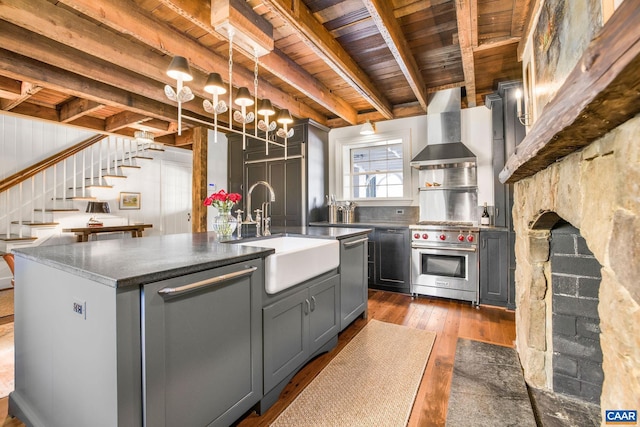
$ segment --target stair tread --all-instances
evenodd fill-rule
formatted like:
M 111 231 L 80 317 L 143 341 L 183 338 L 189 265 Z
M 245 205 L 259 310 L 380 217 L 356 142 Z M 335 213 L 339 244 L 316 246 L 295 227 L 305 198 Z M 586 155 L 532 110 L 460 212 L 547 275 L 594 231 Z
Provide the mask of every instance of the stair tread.
M 97 185 L 88 185 L 84 188 L 113 188 L 113 186 L 111 185 L 99 185 L 95 184 Z
M 155 148 L 151 147 L 144 150 L 149 151 L 154 151 L 163 152 L 166 150 L 161 148 Z
M 121 178 L 125 179 L 128 177 L 124 175 L 103 175 L 102 178 Z
M 21 225 L 30 226 L 55 226 L 59 224 L 60 223 L 55 222 L 51 222 L 33 221 L 22 221 Z M 19 221 L 12 221 L 11 224 L 20 224 Z
M 142 166 L 132 165 L 121 165 L 117 167 L 124 168 L 131 168 L 140 169 L 141 167 Z
M 45 209 L 45 212 L 72 212 L 79 211 L 79 209 L 75 208 L 71 208 L 63 209 L 65 208 L 60 209 L 52 208 L 49 208 Z M 40 211 L 42 210 L 37 210 Z M 62 200 L 61 198 L 60 200 Z
M 134 156 L 131 158 L 138 159 L 142 159 L 151 160 L 155 159 L 152 157 L 144 156 L 136 155 L 138 156 Z
M 96 197 L 82 196 L 78 196 L 74 197 L 70 197 L 66 199 L 69 200 L 88 200 L 86 201 L 92 200 L 96 200 Z
M 8 238 L 6 234 L 2 234 L 1 236 L 0 234 L 0 240 L 3 241 L 33 241 L 37 240 L 37 237 L 30 237 L 32 236 L 24 237 L 19 237 L 19 235 L 11 234 Z

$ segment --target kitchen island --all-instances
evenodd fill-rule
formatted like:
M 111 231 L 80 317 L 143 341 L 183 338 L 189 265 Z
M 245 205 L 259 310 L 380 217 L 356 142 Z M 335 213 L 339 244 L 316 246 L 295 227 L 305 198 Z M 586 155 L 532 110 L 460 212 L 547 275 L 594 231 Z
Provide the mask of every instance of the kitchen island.
M 229 425 L 263 399 L 263 353 L 264 259 L 274 253 L 274 249 L 217 242 L 214 233 L 197 233 L 81 243 L 16 250 L 15 313 L 16 387 L 10 396 L 9 413 L 34 426 L 90 425 L 94 426 Z M 339 230 L 323 232 L 314 237 L 339 239 L 343 243 L 366 236 L 366 230 Z M 298 291 L 307 285 L 302 284 L 290 291 Z M 339 277 L 339 270 L 326 274 Z

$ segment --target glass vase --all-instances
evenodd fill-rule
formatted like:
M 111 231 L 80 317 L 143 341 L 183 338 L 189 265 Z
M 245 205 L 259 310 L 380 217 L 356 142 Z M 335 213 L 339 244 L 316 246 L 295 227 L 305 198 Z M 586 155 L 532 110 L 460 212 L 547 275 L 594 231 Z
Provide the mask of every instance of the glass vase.
M 213 222 L 213 231 L 215 231 L 218 237 L 222 239 L 231 237 L 237 226 L 237 219 L 231 215 L 231 209 L 219 209 L 218 215 L 214 217 Z

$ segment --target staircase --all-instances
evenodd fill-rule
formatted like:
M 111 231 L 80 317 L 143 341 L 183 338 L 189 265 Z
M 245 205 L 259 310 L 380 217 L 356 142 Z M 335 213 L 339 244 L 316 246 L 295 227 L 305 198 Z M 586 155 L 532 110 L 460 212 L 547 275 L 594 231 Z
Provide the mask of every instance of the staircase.
M 61 222 L 68 221 L 84 212 L 87 201 L 104 199 L 105 192 L 112 188 L 115 182 L 126 179 L 128 175 L 142 167 L 143 162 L 153 160 L 153 154 L 164 150 L 154 144 L 140 143 L 133 139 L 104 135 L 95 136 L 64 150 L 5 179 L 0 182 L 0 251 L 8 252 L 16 248 L 41 245 L 55 235 L 60 236 Z

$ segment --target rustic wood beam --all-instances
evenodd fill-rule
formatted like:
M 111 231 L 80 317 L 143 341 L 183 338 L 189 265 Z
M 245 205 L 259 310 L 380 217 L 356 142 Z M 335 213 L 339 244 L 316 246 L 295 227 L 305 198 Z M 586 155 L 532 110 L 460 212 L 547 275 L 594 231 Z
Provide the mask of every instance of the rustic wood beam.
M 393 13 L 392 3 L 387 0 L 362 0 L 379 30 L 387 46 L 393 55 L 398 65 L 423 109 L 426 114 L 427 108 L 427 100 L 426 85 L 423 79 L 414 56 L 398 22 Z
M 21 91 L 20 95 L 11 100 L 6 102 L 2 102 L 0 106 L 2 110 L 7 111 L 11 110 L 20 104 L 24 102 L 42 89 L 42 87 L 29 82 L 21 82 Z
M 302 41 L 320 57 L 334 71 L 387 119 L 393 118 L 392 107 L 387 98 L 378 90 L 370 79 L 323 25 L 317 21 L 302 1 L 272 0 L 264 0 L 263 4 L 279 16 L 297 32 Z
M 131 35 L 146 46 L 137 45 L 126 38 L 99 27 L 90 21 L 78 22 L 58 35 L 64 39 L 64 43 L 104 59 L 150 77 L 165 84 L 176 85 L 165 73 L 173 55 L 185 56 L 191 65 L 194 79 L 189 85 L 194 93 L 204 98 L 210 95 L 202 91 L 209 72 L 217 71 L 224 75 L 229 66 L 228 60 L 160 20 L 146 14 L 127 0 L 60 0 L 66 5 L 119 32 Z M 289 94 L 260 78 L 259 87 L 265 97 L 270 99 L 273 104 L 281 108 L 288 108 L 293 115 L 300 117 L 309 117 L 321 123 L 326 122 L 326 117 L 310 107 L 298 102 Z M 234 64 L 233 84 L 239 86 L 245 86 L 252 89 L 254 81 L 253 71 Z M 53 6 L 53 9 L 60 9 L 58 15 L 64 15 L 66 19 L 83 20 L 59 7 Z M 6 0 L 10 2 L 43 3 L 51 5 L 46 0 Z M 81 34 L 73 35 L 79 24 L 85 28 Z M 106 31 L 110 43 L 104 43 L 105 34 L 101 34 L 99 30 Z M 165 53 L 166 57 L 159 57 L 153 50 Z M 43 19 L 50 22 L 51 16 L 44 13 Z M 197 100 L 183 105 L 188 109 Z M 66 26 L 68 21 L 62 20 L 59 25 Z M 133 55 L 132 49 L 139 53 Z M 20 25 L 32 25 L 25 22 Z
M 471 10 L 471 2 L 475 0 L 455 0 L 458 29 L 458 35 L 460 48 L 462 59 L 462 65 L 464 74 L 467 102 L 469 107 L 476 107 L 476 95 L 475 72 L 472 41 L 472 29 L 474 26 L 473 21 L 476 21 L 475 27 L 477 28 L 477 15 L 472 17 Z
M 508 160 L 498 177 L 502 183 L 512 183 L 541 171 L 557 160 L 584 147 L 631 118 L 640 112 L 640 80 L 637 75 L 640 68 L 640 32 L 628 30 L 640 27 L 640 10 L 637 6 L 638 1 L 627 1 L 622 3 L 592 41 L 578 63 L 553 98 L 547 105 L 513 155 Z
M 520 42 L 520 37 L 503 37 L 505 38 L 493 39 L 488 42 L 482 44 L 478 46 L 473 47 L 473 51 L 474 53 L 496 48 Z
M 335 95 L 317 79 L 283 54 L 279 49 L 275 49 L 271 53 L 259 57 L 259 65 L 277 77 L 327 109 L 352 124 L 357 124 L 357 111 L 343 99 Z M 160 2 L 217 38 L 221 40 L 227 40 L 211 26 L 211 10 L 209 3 L 194 2 L 189 0 L 160 0 Z M 240 49 L 241 53 L 252 59 L 251 53 Z M 259 97 L 267 97 L 262 93 L 258 93 Z
M 115 132 L 121 129 L 132 126 L 132 125 L 142 123 L 151 120 L 152 118 L 144 114 L 135 113 L 130 111 L 124 111 L 122 112 L 111 116 L 106 119 L 105 128 L 108 132 Z
M 0 76 L 0 98 L 3 98 L 11 100 L 18 98 L 21 94 L 22 85 L 20 81 L 2 76 Z
M 191 130 L 190 135 L 192 146 L 193 157 L 192 182 L 192 232 L 203 232 L 207 231 L 207 207 L 202 204 L 207 195 L 207 175 L 208 167 L 207 163 L 208 145 L 208 133 L 206 128 L 200 127 L 196 127 Z
M 109 105 L 169 121 L 177 117 L 177 108 L 166 104 L 155 101 L 117 87 L 110 86 L 79 75 L 74 74 L 67 71 L 0 48 L 0 70 L 3 70 L 3 74 L 16 79 L 26 78 L 39 85 L 75 96 L 92 100 Z M 4 34 L 0 30 L 0 37 Z M 200 116 L 203 120 L 207 118 Z
M 65 103 L 60 106 L 60 122 L 65 123 L 71 122 L 81 117 L 104 107 L 104 104 L 86 99 L 76 98 Z
M 168 108 L 176 104 L 167 99 L 158 83 L 153 80 L 116 66 L 40 35 L 32 33 L 28 30 L 0 20 L 0 45 L 25 57 L 33 57 L 59 69 L 68 71 L 67 79 L 76 74 L 92 81 L 96 81 L 136 95 L 140 95 L 166 105 L 163 109 L 168 111 Z M 201 117 L 209 116 L 202 106 L 202 101 L 195 100 L 183 105 L 184 110 L 189 110 Z M 92 84 L 83 87 L 75 84 L 82 92 L 77 96 L 83 98 L 92 98 Z M 169 118 L 161 113 L 155 117 L 166 120 Z M 28 73 L 43 74 L 31 69 Z M 128 102 L 124 102 L 122 108 L 127 109 Z M 149 112 L 145 115 L 153 115 L 153 112 Z M 60 92 L 67 92 L 63 87 Z M 177 111 L 174 106 L 173 110 Z M 18 74 L 17 78 L 21 78 Z

